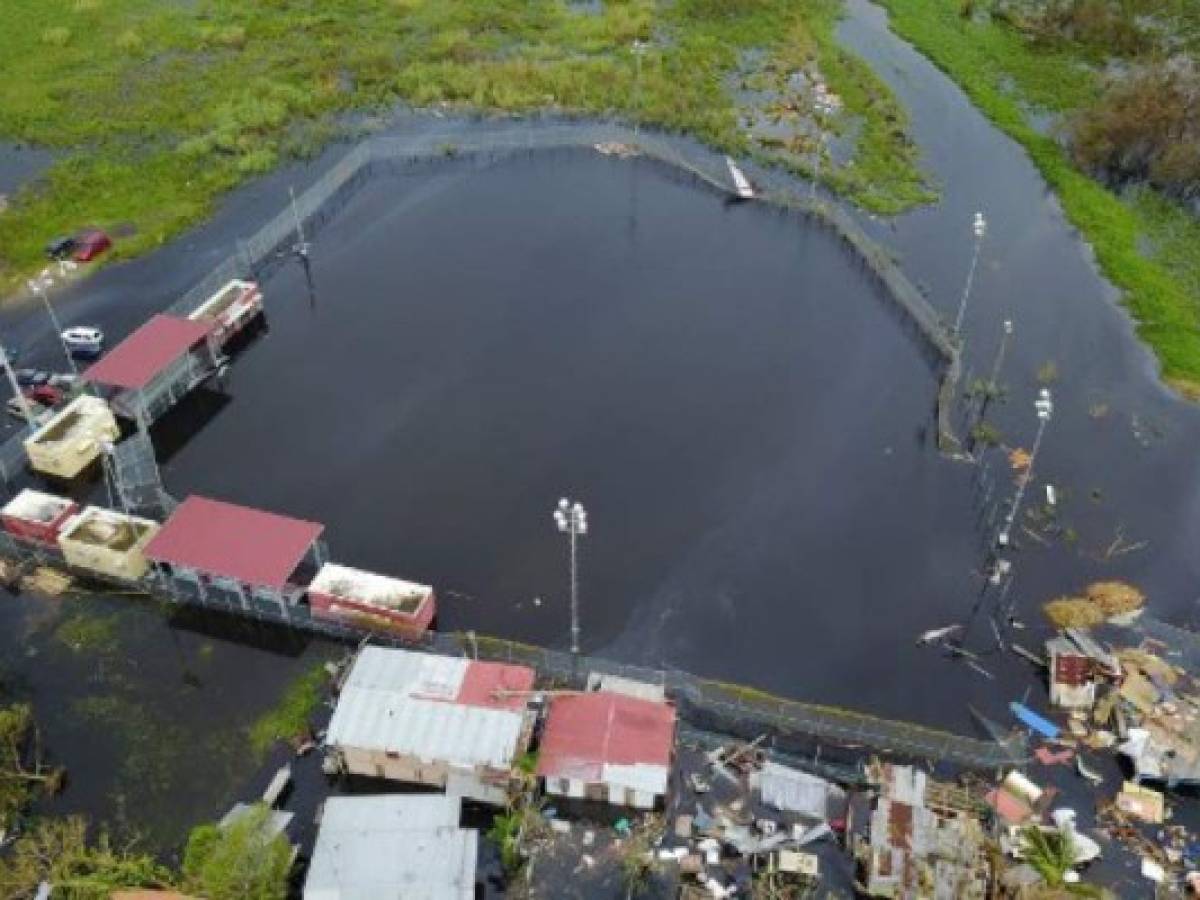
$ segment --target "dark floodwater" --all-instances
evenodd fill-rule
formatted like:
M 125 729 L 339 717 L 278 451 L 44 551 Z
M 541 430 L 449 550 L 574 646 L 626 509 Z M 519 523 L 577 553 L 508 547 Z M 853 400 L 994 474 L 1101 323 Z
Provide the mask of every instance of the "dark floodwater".
M 760 206 L 733 206 L 642 161 L 626 163 L 578 151 L 521 158 L 481 173 L 450 164 L 438 174 L 372 181 L 317 238 L 314 304 L 298 269 L 287 266 L 266 284 L 271 330 L 235 364 L 227 403 L 195 403 L 173 419 L 164 477 L 177 497 L 197 491 L 325 521 L 335 559 L 434 583 L 446 598 L 442 624 L 566 646 L 565 549 L 549 515 L 562 493 L 587 503 L 593 528 L 582 549 L 584 648 L 965 730 L 967 702 L 1003 720 L 1003 703 L 1025 691 L 1029 672 L 1011 658 L 986 658 L 995 682 L 912 645 L 916 631 L 964 618 L 979 589 L 980 540 L 973 469 L 938 457 L 930 442 L 934 375 L 896 316 L 834 239 Z M 943 187 L 943 202 L 876 229 L 942 309 L 953 310 L 969 258 L 971 213 L 983 208 L 991 225 L 967 322 L 971 369 L 987 372 L 1004 317 L 1018 330 L 1004 375 L 1011 397 L 995 414 L 1008 441 L 1029 446 L 1037 369 L 1054 361 L 1056 409 L 1038 471 L 1060 488 L 1062 518 L 1080 537 L 1044 547 L 1027 538 L 1017 558 L 1017 594 L 1030 621 L 1038 602 L 1096 577 L 1124 577 L 1143 585 L 1160 615 L 1188 620 L 1197 576 L 1196 413 L 1156 385 L 1151 361 L 1020 149 L 997 133 L 936 70 L 882 28 L 874 9 L 854 4 L 842 36 L 873 63 L 911 108 L 917 140 Z M 190 736 L 251 720 L 304 661 L 202 636 L 181 655 L 152 607 L 133 606 L 122 652 L 155 674 L 129 680 L 146 706 Z M 308 182 L 334 154 L 311 167 L 280 172 L 232 196 L 214 220 L 146 259 L 109 268 L 59 300 L 64 318 L 124 334 L 187 287 L 283 205 L 287 184 Z M 70 705 L 89 683 L 60 652 L 26 661 L 21 629 L 38 604 L 13 605 L 7 668 L 49 707 L 51 742 L 81 772 L 64 805 L 110 811 L 120 739 L 78 721 Z M 233 792 L 237 768 L 222 760 L 203 784 L 169 784 L 197 815 L 217 811 L 211 784 Z M 28 316 L 7 322 L 5 336 L 50 364 L 54 350 L 43 318 Z M 187 676 L 202 651 L 218 675 L 198 697 Z M 1145 548 L 1101 562 L 1117 531 Z

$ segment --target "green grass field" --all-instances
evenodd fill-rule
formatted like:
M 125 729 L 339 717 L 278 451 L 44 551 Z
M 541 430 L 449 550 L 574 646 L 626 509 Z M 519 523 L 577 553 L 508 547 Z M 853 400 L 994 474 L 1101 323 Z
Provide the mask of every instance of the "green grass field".
M 267 171 L 282 158 L 314 152 L 332 135 L 339 114 L 408 102 L 421 107 L 444 102 L 472 108 L 517 111 L 545 109 L 636 117 L 649 124 L 688 132 L 729 151 L 747 150 L 725 82 L 745 49 L 761 49 L 773 66 L 816 59 L 859 121 L 862 138 L 852 164 L 828 176 L 829 183 L 874 211 L 895 211 L 928 199 L 911 147 L 904 139 L 902 113 L 888 89 L 832 42 L 838 0 L 605 0 L 598 13 L 574 9 L 562 0 L 197 0 L 7 0 L 0 37 L 0 137 L 61 148 L 65 154 L 38 188 L 20 193 L 0 219 L 0 286 L 10 286 L 41 263 L 41 249 L 50 237 L 91 223 L 132 233 L 117 244 L 117 257 L 151 249 L 210 212 L 217 197 L 249 176 Z M 632 46 L 635 40 L 650 41 L 638 83 Z
M 1153 348 L 1162 364 L 1164 378 L 1187 396 L 1200 397 L 1200 224 L 1178 205 L 1140 190 L 1122 198 L 1076 169 L 1054 138 L 1042 134 L 1030 125 L 1023 109 L 1027 105 L 1060 112 L 1075 109 L 1096 95 L 1098 80 L 1093 67 L 1095 48 L 1080 47 L 1073 49 L 1036 47 L 1000 22 L 962 18 L 960 0 L 882 0 L 894 30 L 912 43 L 964 88 L 975 104 L 1002 129 L 1022 145 L 1058 195 L 1069 220 L 1092 245 L 1104 274 L 1123 291 L 1125 300 L 1138 323 L 1138 334 Z

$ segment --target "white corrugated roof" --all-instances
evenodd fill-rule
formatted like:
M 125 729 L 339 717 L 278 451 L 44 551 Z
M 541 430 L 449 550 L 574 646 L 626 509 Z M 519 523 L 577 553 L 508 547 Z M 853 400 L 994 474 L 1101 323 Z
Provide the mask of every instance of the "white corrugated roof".
M 467 768 L 482 766 L 509 769 L 516 755 L 523 725 L 523 712 L 454 704 L 466 672 L 468 660 L 373 647 L 364 648 L 344 686 L 325 739 L 330 746 L 389 751 L 431 762 L 443 761 Z
M 327 799 L 304 890 L 304 900 L 472 900 L 474 892 L 478 832 L 459 828 L 459 799 L 437 795 L 383 795 L 367 797 L 336 797 Z

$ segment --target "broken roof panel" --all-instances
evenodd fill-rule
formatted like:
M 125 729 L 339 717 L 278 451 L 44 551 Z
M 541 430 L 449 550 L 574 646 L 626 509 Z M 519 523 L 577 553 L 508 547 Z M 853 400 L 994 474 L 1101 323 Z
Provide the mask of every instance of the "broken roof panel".
M 190 496 L 175 510 L 146 548 L 146 556 L 155 561 L 184 567 L 251 585 L 281 589 L 324 529 L 323 525 L 197 496 Z
M 208 335 L 211 329 L 211 323 L 193 321 L 164 314 L 158 314 L 151 318 L 85 371 L 82 377 L 90 382 L 123 389 L 139 389 L 147 386 L 158 375 Z
M 823 821 L 830 817 L 830 804 L 844 802 L 845 794 L 839 787 L 823 779 L 798 770 L 767 761 L 760 770 L 750 776 L 751 787 L 761 794 L 762 802 L 777 809 L 796 813 L 806 817 Z

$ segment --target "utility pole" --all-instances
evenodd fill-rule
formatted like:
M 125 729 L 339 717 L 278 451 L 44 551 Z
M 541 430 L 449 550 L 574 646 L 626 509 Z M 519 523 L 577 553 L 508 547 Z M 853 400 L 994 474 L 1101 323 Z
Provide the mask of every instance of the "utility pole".
M 972 226 L 975 239 L 972 257 L 963 293 L 960 302 L 954 326 L 954 335 L 961 341 L 961 330 L 966 308 L 971 290 L 983 240 L 986 234 L 987 224 L 982 212 L 976 212 Z
M 578 539 L 588 533 L 587 514 L 581 503 L 562 498 L 554 512 L 554 519 L 559 531 L 569 537 L 570 573 L 571 637 L 571 652 L 577 660 L 580 651 L 579 642 L 580 633 L 578 607 L 578 588 L 577 547 Z
M 1035 403 L 1035 409 L 1039 421 L 1038 428 L 1030 456 L 1030 460 L 1023 477 L 1019 480 L 1017 490 L 997 539 L 998 546 L 1004 547 L 1009 545 L 1012 527 L 1014 523 L 1027 486 L 1032 479 L 1037 456 L 1046 426 L 1052 415 L 1053 406 L 1049 389 L 1042 388 Z

